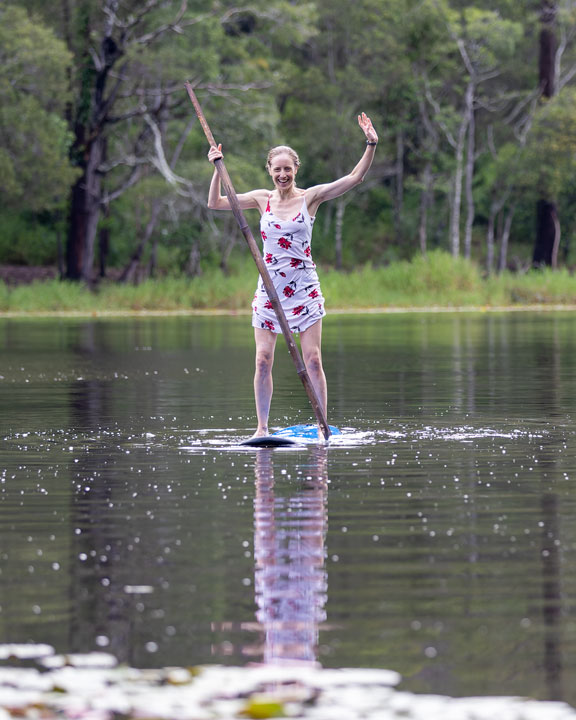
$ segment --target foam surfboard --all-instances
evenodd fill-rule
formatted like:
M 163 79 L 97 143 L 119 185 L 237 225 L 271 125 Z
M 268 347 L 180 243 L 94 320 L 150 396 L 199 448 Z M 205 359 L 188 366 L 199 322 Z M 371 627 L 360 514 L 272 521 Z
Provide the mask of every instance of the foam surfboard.
M 314 424 L 299 424 L 280 429 L 270 435 L 260 437 L 250 438 L 241 442 L 241 445 L 268 447 L 278 447 L 318 442 L 318 427 Z M 332 435 L 337 435 L 342 433 L 337 427 L 329 425 Z

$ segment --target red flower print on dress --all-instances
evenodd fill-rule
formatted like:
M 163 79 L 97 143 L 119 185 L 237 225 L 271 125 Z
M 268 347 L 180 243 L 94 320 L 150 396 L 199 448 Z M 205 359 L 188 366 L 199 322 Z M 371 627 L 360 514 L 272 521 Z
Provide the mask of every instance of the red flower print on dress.
M 273 257 L 272 253 L 266 253 L 265 258 L 265 262 L 269 264 L 271 264 L 273 261 Z
M 267 240 L 267 236 L 264 231 L 261 231 L 261 234 L 262 238 L 264 241 Z
M 282 237 L 277 240 L 279 246 L 284 249 L 288 249 L 291 247 L 291 243 L 287 238 L 283 237 Z
M 304 248 L 304 253 L 307 257 L 311 257 L 311 249 L 309 245 Z
M 297 258 L 291 258 L 290 265 L 293 268 L 298 268 L 301 264 L 302 262 L 303 261 Z
M 281 229 L 281 225 L 277 224 L 274 224 L 274 227 L 277 229 Z
M 300 212 L 291 220 L 294 222 L 300 217 L 301 213 Z
M 319 296 L 318 290 L 316 288 L 309 293 L 309 297 L 313 299 Z
M 267 309 L 273 309 L 273 306 L 270 300 L 267 300 L 265 304 L 264 303 L 264 308 Z
M 270 195 L 268 198 L 267 205 L 265 211 L 265 212 L 270 213 L 271 213 L 270 202 Z
M 304 305 L 301 305 L 296 307 L 292 310 L 292 314 L 297 315 L 299 315 L 304 311 L 305 307 Z
M 264 327 L 270 330 L 274 331 L 275 327 L 273 322 L 268 320 L 266 320 L 262 323 L 262 327 Z
M 288 298 L 293 296 L 295 292 L 296 287 L 296 283 L 293 281 L 284 287 L 284 288 L 283 292 L 284 296 Z

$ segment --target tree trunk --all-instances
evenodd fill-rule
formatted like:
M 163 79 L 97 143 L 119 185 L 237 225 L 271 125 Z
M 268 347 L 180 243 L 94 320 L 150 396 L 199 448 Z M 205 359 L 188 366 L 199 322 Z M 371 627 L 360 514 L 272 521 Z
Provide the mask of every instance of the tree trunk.
M 157 265 L 157 259 L 158 239 L 159 237 L 157 233 L 154 239 L 151 249 L 150 258 L 148 266 L 148 276 L 153 279 L 156 275 Z
M 83 172 L 71 190 L 67 244 L 67 279 L 92 281 L 94 251 L 102 197 L 102 183 L 100 167 L 106 156 L 106 148 L 104 132 L 107 102 L 105 95 L 106 86 L 110 71 L 119 58 L 124 54 L 112 37 L 113 25 L 110 14 L 106 19 L 101 40 L 99 44 L 96 63 L 88 48 L 93 46 L 91 38 L 95 30 L 90 23 L 87 6 L 82 6 L 79 15 L 81 26 L 77 40 L 82 42 L 84 48 L 79 68 L 82 80 L 75 120 L 73 124 L 74 140 L 72 151 L 75 162 Z M 116 3 L 107 8 L 114 12 Z
M 498 264 L 498 273 L 503 273 L 507 266 L 507 259 L 509 240 L 512 222 L 516 206 L 513 204 L 509 209 L 506 215 L 500 241 L 500 248 Z
M 488 275 L 491 275 L 493 270 L 494 258 L 495 234 L 495 222 L 498 210 L 498 207 L 497 203 L 491 203 L 490 212 L 489 212 L 486 242 L 486 270 Z
M 343 266 L 343 223 L 346 203 L 343 197 L 339 197 L 336 202 L 335 233 L 335 265 L 336 269 L 341 270 Z
M 432 188 L 433 184 L 432 167 L 431 161 L 427 161 L 423 173 L 423 188 L 421 194 L 420 204 L 419 225 L 418 232 L 420 252 L 426 256 L 427 248 L 427 231 L 428 211 L 431 205 L 432 199 Z
M 462 196 L 463 162 L 466 133 L 470 120 L 470 113 L 472 106 L 474 87 L 473 83 L 469 82 L 466 90 L 465 101 L 465 106 L 459 130 L 455 148 L 456 150 L 456 166 L 454 176 L 453 191 L 451 207 L 450 232 L 450 246 L 453 257 L 459 256 L 460 248 L 460 219 Z
M 537 203 L 536 234 L 536 241 L 533 256 L 533 265 L 537 267 L 540 266 L 552 266 L 557 233 L 556 207 L 554 203 L 544 199 L 540 199 Z
M 100 161 L 99 143 L 97 138 L 88 149 L 88 159 L 85 165 L 81 165 L 83 172 L 72 187 L 69 206 L 68 227 L 66 253 L 66 278 L 73 280 L 83 280 L 88 282 L 91 280 L 95 241 L 101 208 L 101 178 L 96 171 Z
M 402 239 L 402 224 L 403 202 L 404 168 L 404 134 L 403 130 L 399 129 L 396 134 L 396 159 L 395 178 L 396 190 L 395 194 L 394 217 L 396 243 L 401 245 Z
M 105 278 L 106 276 L 108 255 L 109 255 L 110 241 L 110 229 L 107 223 L 105 226 L 100 228 L 98 235 L 99 257 L 99 278 Z M 109 205 L 105 205 L 103 213 L 107 221 L 111 213 L 110 212 Z
M 234 226 L 236 223 L 233 217 L 228 217 L 220 235 L 221 241 L 219 242 L 220 256 L 219 267 L 226 276 L 230 270 L 228 265 L 230 256 L 233 249 L 236 244 L 236 229 Z
M 151 214 L 141 239 L 137 247 L 123 271 L 118 282 L 125 283 L 132 282 L 136 277 L 138 267 L 146 246 L 155 229 L 162 205 L 161 201 L 155 201 L 152 206 Z
M 65 276 L 65 268 L 63 248 L 62 235 L 62 231 L 59 223 L 58 222 L 57 231 L 57 262 L 58 272 L 60 280 L 63 280 Z
M 92 271 L 95 241 L 101 206 L 101 178 L 97 171 L 102 158 L 100 138 L 96 138 L 87 149 L 87 158 L 83 173 L 73 186 L 70 204 L 67 250 L 67 269 L 66 278 L 73 280 L 82 280 L 89 282 L 92 278 Z
M 186 273 L 188 277 L 193 278 L 202 275 L 201 262 L 201 254 L 198 239 L 194 239 L 188 258 L 186 266 Z
M 465 177 L 466 207 L 466 215 L 464 245 L 464 256 L 469 259 L 471 257 L 472 235 L 472 230 L 475 213 L 475 209 L 473 191 L 473 185 L 475 150 L 475 117 L 472 103 L 468 109 L 469 122 L 468 125 L 468 138 Z M 469 100 L 473 101 L 472 96 Z
M 557 3 L 550 0 L 542 0 L 540 20 L 542 26 L 539 38 L 539 83 L 543 98 L 549 98 L 554 95 L 556 86 L 555 67 L 556 40 L 555 25 L 557 10 Z M 554 200 L 550 198 L 542 198 L 537 201 L 536 216 L 536 235 L 532 261 L 534 266 L 552 266 L 559 242 L 560 230 L 560 225 Z

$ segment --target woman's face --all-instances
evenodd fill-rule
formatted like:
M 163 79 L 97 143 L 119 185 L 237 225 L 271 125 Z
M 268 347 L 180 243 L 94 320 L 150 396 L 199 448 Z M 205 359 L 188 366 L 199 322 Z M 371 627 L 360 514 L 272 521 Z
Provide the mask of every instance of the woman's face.
M 293 186 L 297 172 L 297 168 L 293 160 L 289 154 L 283 152 L 275 155 L 272 159 L 268 170 L 277 189 L 285 191 Z

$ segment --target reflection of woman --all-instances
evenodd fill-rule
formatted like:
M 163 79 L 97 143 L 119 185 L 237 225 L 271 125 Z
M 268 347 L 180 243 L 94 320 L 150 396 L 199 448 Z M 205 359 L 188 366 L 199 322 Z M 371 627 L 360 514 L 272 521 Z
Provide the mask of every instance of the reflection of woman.
M 315 663 L 318 640 L 319 625 L 326 617 L 324 609 L 327 585 L 324 563 L 325 554 L 324 543 L 327 524 L 326 499 L 327 482 L 325 449 L 320 447 L 315 458 L 315 464 L 305 485 L 288 497 L 279 496 L 274 489 L 272 450 L 260 449 L 256 460 L 255 535 L 255 586 L 258 620 L 265 629 L 264 663 L 292 662 Z
M 321 356 L 322 318 L 325 314 L 324 302 L 310 248 L 312 228 L 318 207 L 324 202 L 340 196 L 360 183 L 371 166 L 378 137 L 369 118 L 363 112 L 357 119 L 366 137 L 366 148 L 362 157 L 350 174 L 332 182 L 303 189 L 297 187 L 296 178 L 300 163 L 297 153 L 287 146 L 278 146 L 270 150 L 266 166 L 274 185 L 274 190 L 258 189 L 237 196 L 241 209 L 258 209 L 262 215 L 260 225 L 263 244 L 263 255 L 292 331 L 300 333 L 303 360 L 326 418 L 327 412 L 327 391 Z M 254 298 L 252 324 L 254 328 L 256 347 L 256 365 L 254 385 L 258 425 L 255 436 L 268 435 L 268 419 L 273 388 L 272 369 L 277 335 L 281 330 L 261 279 Z M 219 174 L 214 172 L 207 205 L 212 209 L 230 210 L 229 200 L 221 193 Z M 211 147 L 208 157 L 211 162 L 222 157 L 221 145 Z

